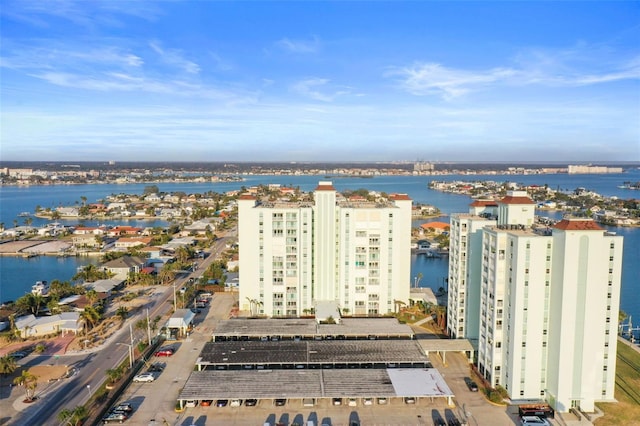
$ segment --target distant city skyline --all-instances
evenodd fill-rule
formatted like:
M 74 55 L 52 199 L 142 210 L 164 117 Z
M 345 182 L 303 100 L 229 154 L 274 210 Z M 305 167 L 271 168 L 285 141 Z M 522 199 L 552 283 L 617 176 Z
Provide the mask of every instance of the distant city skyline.
M 640 7 L 637 2 L 389 2 L 43 1 L 7 0 L 0 11 L 0 159 L 4 161 L 356 161 L 513 162 L 522 161 L 607 162 L 640 160 Z

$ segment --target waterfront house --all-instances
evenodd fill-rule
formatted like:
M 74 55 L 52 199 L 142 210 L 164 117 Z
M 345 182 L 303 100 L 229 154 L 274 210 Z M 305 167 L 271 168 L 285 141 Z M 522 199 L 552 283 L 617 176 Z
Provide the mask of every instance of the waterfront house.
M 103 244 L 96 239 L 96 235 L 88 234 L 82 235 L 73 235 L 71 241 L 73 246 L 81 248 L 84 247 L 90 247 L 92 248 L 99 247 Z
M 111 297 L 113 291 L 120 289 L 124 286 L 125 281 L 122 279 L 111 278 L 113 279 L 103 279 L 92 282 L 88 282 L 83 284 L 85 288 L 94 290 L 99 294 L 103 294 L 107 296 L 107 297 Z
M 15 319 L 15 325 L 19 332 L 21 338 L 36 337 L 40 337 L 53 334 L 62 333 L 63 335 L 69 333 L 76 334 L 82 330 L 83 326 L 80 320 L 80 316 L 78 312 L 66 312 L 59 314 L 50 316 L 36 317 L 32 314 Z
M 79 209 L 74 207 L 58 207 L 57 209 L 56 207 L 56 212 L 60 214 L 60 216 L 65 217 L 78 217 L 80 216 L 79 211 Z
M 102 268 L 106 271 L 114 274 L 113 278 L 125 280 L 128 278 L 130 273 L 140 273 L 146 262 L 146 259 L 132 256 L 126 256 L 112 260 L 103 264 Z
M 216 230 L 216 224 L 209 219 L 204 219 L 193 222 L 191 225 L 186 225 L 183 229 L 184 236 L 195 234 L 202 235 L 206 234 L 207 230 L 212 231 Z
M 130 236 L 140 235 L 143 230 L 142 228 L 130 226 L 115 226 L 107 231 L 107 235 L 112 236 L 121 236 L 125 235 Z
M 130 248 L 146 246 L 151 243 L 152 239 L 151 237 L 122 237 L 115 241 L 115 246 L 118 250 L 123 248 L 126 249 Z
M 152 193 L 154 194 L 150 194 L 145 197 L 144 196 L 144 201 L 148 202 L 149 203 L 158 203 L 162 201 L 162 198 L 156 193 Z
M 450 227 L 451 226 L 447 223 L 441 222 L 429 222 L 421 225 L 421 228 L 427 232 L 432 233 L 439 235 L 449 231 Z

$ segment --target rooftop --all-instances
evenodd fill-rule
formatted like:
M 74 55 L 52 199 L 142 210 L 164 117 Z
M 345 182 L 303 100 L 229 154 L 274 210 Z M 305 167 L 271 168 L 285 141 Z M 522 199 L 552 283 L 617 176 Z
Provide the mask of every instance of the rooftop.
M 338 370 L 302 370 L 220 371 L 209 370 L 193 372 L 179 395 L 178 399 L 187 400 L 246 398 L 266 399 L 287 398 L 358 397 L 401 397 L 405 396 L 418 397 L 444 397 L 454 395 L 438 371 L 432 368 L 416 369 L 400 369 L 360 369 Z

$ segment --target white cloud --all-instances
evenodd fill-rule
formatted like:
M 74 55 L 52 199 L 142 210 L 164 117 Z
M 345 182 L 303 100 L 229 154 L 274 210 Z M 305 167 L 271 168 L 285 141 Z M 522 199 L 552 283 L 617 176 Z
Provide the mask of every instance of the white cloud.
M 311 40 L 293 40 L 286 38 L 284 38 L 276 42 L 276 46 L 284 50 L 292 53 L 305 54 L 314 53 L 318 51 L 320 47 L 319 38 L 315 37 Z
M 310 78 L 299 81 L 291 87 L 292 91 L 296 93 L 314 100 L 325 102 L 331 102 L 340 96 L 345 95 L 350 93 L 347 87 L 340 90 L 336 90 L 329 86 L 330 81 L 328 79 L 318 78 Z M 320 89 L 326 89 L 323 91 Z
M 491 84 L 511 78 L 518 73 L 514 70 L 506 68 L 497 68 L 485 71 L 476 72 L 446 68 L 436 63 L 425 63 L 402 68 L 393 69 L 386 75 L 399 77 L 401 87 L 408 92 L 415 95 L 439 95 L 446 99 L 451 99 L 465 94 L 481 86 Z
M 551 87 L 571 87 L 601 84 L 625 80 L 640 80 L 640 56 L 625 63 L 609 63 L 592 59 L 587 55 L 569 51 L 550 53 L 537 50 L 518 55 L 515 61 L 517 66 L 499 67 L 482 70 L 449 68 L 437 63 L 417 63 L 410 66 L 392 68 L 384 76 L 396 78 L 402 90 L 417 96 L 434 95 L 450 100 L 472 92 L 498 86 L 519 87 L 537 85 Z
M 190 74 L 198 74 L 200 71 L 200 66 L 196 63 L 188 60 L 183 57 L 183 53 L 177 49 L 164 49 L 159 42 L 155 41 L 149 44 L 153 51 L 157 53 L 165 63 L 175 66 Z

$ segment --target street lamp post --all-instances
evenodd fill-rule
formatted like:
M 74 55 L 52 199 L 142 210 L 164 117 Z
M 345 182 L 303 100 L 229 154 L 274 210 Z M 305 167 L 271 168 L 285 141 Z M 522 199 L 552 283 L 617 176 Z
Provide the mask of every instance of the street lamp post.
M 174 281 L 173 286 L 173 290 L 174 308 L 174 313 L 177 309 L 176 292 L 176 285 Z

